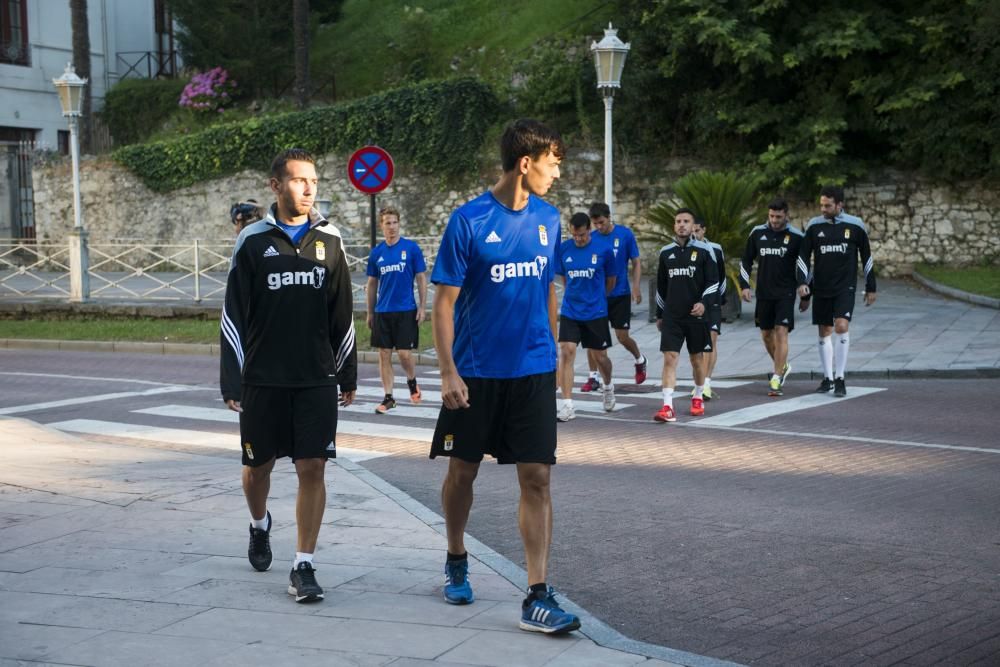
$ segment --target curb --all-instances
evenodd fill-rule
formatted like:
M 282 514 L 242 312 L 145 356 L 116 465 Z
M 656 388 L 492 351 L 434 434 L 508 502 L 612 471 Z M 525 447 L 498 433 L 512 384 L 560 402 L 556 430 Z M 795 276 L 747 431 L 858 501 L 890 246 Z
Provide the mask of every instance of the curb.
M 172 343 L 117 341 L 103 341 L 0 338 L 0 349 L 25 349 L 128 353 L 175 355 L 209 356 L 218 357 L 220 352 L 220 344 Z M 416 365 L 438 367 L 438 362 L 436 356 L 428 352 L 413 354 Z M 374 350 L 358 350 L 358 359 L 359 363 L 378 363 L 379 353 Z
M 911 275 L 914 280 L 930 290 L 949 297 L 977 305 L 996 309 L 1000 309 L 1000 299 L 971 293 L 938 283 L 922 275 L 914 269 Z
M 969 368 L 941 369 L 894 369 L 847 371 L 846 378 L 854 380 L 865 379 L 892 380 L 919 379 L 985 379 L 1000 378 L 1000 368 L 988 367 L 971 367 Z M 733 380 L 759 380 L 764 383 L 766 374 L 762 371 L 757 373 L 719 376 L 718 379 Z M 825 376 L 819 371 L 809 370 L 807 379 L 814 380 L 820 380 Z M 794 371 L 794 377 L 801 378 L 806 372 Z

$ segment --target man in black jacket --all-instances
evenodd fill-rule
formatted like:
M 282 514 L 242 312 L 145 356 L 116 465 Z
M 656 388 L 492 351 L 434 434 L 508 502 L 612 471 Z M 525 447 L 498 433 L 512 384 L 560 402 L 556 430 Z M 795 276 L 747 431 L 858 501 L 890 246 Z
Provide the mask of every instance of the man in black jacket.
M 263 219 L 244 228 L 237 240 L 229 272 L 221 326 L 221 390 L 227 406 L 240 414 L 244 491 L 251 515 L 249 559 L 255 570 L 269 570 L 272 558 L 269 540 L 271 516 L 266 507 L 271 472 L 277 457 L 290 456 L 294 462 L 299 483 L 296 507 L 297 553 L 291 569 L 288 591 L 299 603 L 320 600 L 325 595 L 316 580 L 312 562 L 326 500 L 324 475 L 326 459 L 335 457 L 338 390 L 340 404 L 346 406 L 353 401 L 357 385 L 357 357 L 353 319 L 353 300 L 347 260 L 338 231 L 312 208 L 318 184 L 313 156 L 301 149 L 287 149 L 272 161 L 270 186 L 277 200 Z

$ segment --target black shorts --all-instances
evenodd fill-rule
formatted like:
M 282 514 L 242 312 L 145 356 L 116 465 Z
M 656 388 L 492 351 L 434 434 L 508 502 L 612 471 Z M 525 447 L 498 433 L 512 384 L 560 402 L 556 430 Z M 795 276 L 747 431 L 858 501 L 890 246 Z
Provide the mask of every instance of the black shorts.
M 416 318 L 416 310 L 391 312 L 374 313 L 371 335 L 371 345 L 375 348 L 405 350 L 417 349 L 419 342 L 419 328 Z
M 855 289 L 851 288 L 831 297 L 825 297 L 816 295 L 812 296 L 812 321 L 814 325 L 834 326 L 834 319 L 841 318 L 851 321 L 855 305 Z
M 508 379 L 462 377 L 469 390 L 469 408 L 449 409 L 442 406 L 433 437 L 430 458 L 441 456 L 453 456 L 468 462 L 480 462 L 487 453 L 502 464 L 515 463 L 539 463 L 554 464 L 556 460 L 556 383 L 555 372 Z
M 784 326 L 790 333 L 794 328 L 795 295 L 778 299 L 757 299 L 755 310 L 755 325 L 762 330 L 772 330 L 777 326 Z
M 611 334 L 607 317 L 598 318 L 593 320 L 584 321 L 572 319 L 564 316 L 560 316 L 558 342 L 565 342 L 582 343 L 582 347 L 588 349 L 606 349 L 612 346 Z
M 710 330 L 716 332 L 717 334 L 721 334 L 721 325 L 722 321 L 721 306 L 712 306 L 707 310 L 706 321 Z
M 607 298 L 608 313 L 608 317 L 611 327 L 615 329 L 629 329 L 631 316 L 631 295 L 622 295 Z
M 694 354 L 712 351 L 711 337 L 708 323 L 702 319 L 689 319 L 681 320 L 663 319 L 661 326 L 661 339 L 660 348 L 661 352 L 679 352 L 686 340 L 688 354 Z
M 241 405 L 243 410 L 239 415 L 243 465 L 259 467 L 275 458 L 290 456 L 293 460 L 315 458 L 336 458 L 335 440 L 337 421 L 338 390 L 336 385 L 296 388 L 272 387 L 243 385 Z

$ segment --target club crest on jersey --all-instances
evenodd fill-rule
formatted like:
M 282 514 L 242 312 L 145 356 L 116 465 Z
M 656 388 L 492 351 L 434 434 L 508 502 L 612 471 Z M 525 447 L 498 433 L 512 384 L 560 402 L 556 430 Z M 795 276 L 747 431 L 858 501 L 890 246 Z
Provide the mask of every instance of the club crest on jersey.
M 325 243 L 322 241 L 318 241 L 315 243 L 316 253 L 316 258 L 319 260 L 325 260 L 326 254 L 325 247 Z
M 544 246 L 548 246 L 548 240 L 546 227 L 543 224 L 538 226 L 539 235 L 539 239 L 540 243 Z
M 454 446 L 454 434 L 445 434 L 443 440 L 443 447 L 444 451 L 452 451 Z
M 404 262 L 406 260 L 407 256 L 407 254 L 405 250 L 401 251 L 401 258 Z
M 844 232 L 844 237 L 845 239 L 849 239 L 850 237 L 850 231 L 849 229 L 845 229 Z
M 788 243 L 789 245 L 790 237 L 790 236 L 786 234 L 784 237 L 783 243 L 787 245 Z
M 593 254 L 592 255 L 591 263 L 593 264 L 597 264 L 597 253 Z
M 690 257 L 690 261 L 695 261 L 697 258 L 698 254 L 697 250 L 692 250 Z
M 617 248 L 618 248 L 620 244 L 620 240 L 619 238 L 615 238 L 614 241 L 614 247 Z

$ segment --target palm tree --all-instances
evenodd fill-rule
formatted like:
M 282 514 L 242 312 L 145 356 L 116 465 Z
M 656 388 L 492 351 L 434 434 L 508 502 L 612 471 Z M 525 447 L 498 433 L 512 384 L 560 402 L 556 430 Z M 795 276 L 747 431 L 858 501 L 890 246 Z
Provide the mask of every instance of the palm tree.
M 72 39 L 73 62 L 76 73 L 80 78 L 90 80 L 91 75 L 89 28 L 87 0 L 70 0 Z M 79 121 L 79 135 L 81 153 L 91 153 L 92 142 L 91 125 L 91 85 L 83 86 L 81 114 Z
M 721 246 L 726 257 L 726 274 L 730 280 L 730 285 L 738 285 L 738 263 L 743 251 L 750 228 L 764 217 L 764 211 L 758 191 L 758 179 L 729 172 L 699 171 L 687 175 L 675 182 L 672 188 L 675 194 L 675 199 L 658 204 L 651 209 L 647 217 L 654 227 L 643 237 L 647 239 L 667 243 L 673 240 L 674 219 L 679 208 L 689 208 L 706 223 L 706 237 Z

